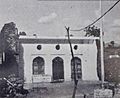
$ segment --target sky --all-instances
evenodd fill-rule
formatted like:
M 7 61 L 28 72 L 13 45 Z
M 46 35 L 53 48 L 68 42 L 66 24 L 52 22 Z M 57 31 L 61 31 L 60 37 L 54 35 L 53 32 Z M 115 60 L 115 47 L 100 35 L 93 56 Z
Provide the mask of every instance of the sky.
M 39 36 L 56 36 L 54 37 L 64 36 L 66 35 L 66 31 L 65 26 L 70 27 L 70 29 L 79 29 L 84 27 L 88 25 L 98 18 L 100 15 L 100 2 L 95 0 L 93 2 L 92 0 L 88 1 L 82 1 L 84 0 L 76 1 L 49 1 L 31 0 L 0 0 L 0 28 L 1 30 L 5 23 L 14 22 L 19 31 L 23 31 L 27 33 L 27 35 L 31 35 L 36 34 Z M 118 43 L 120 43 L 120 2 L 102 19 L 103 23 L 104 39 L 105 42 L 114 41 Z M 115 0 L 111 1 L 102 1 L 102 13 L 103 13 L 109 9 L 116 1 Z M 75 36 L 84 36 L 85 34 L 85 32 L 84 31 L 80 31 L 74 32 L 71 31 L 70 33 Z M 100 28 L 100 25 L 101 21 L 98 21 L 95 25 L 99 28 Z

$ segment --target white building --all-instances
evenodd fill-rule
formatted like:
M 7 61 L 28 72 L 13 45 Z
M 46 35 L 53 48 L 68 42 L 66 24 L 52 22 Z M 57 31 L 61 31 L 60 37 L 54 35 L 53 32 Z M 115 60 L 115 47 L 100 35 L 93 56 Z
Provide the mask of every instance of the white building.
M 22 47 L 20 50 L 20 52 L 22 48 L 23 58 L 23 70 L 25 82 L 26 84 L 30 84 L 40 82 L 46 82 L 65 81 L 71 81 L 73 77 L 73 62 L 70 50 L 70 48 L 67 37 L 48 37 L 24 36 L 20 36 L 19 40 Z M 93 37 L 71 37 L 71 41 L 75 57 L 75 59 L 77 70 L 77 78 L 81 80 L 90 80 L 95 81 L 93 80 L 98 80 L 97 71 L 97 51 L 96 42 L 95 40 L 99 38 Z

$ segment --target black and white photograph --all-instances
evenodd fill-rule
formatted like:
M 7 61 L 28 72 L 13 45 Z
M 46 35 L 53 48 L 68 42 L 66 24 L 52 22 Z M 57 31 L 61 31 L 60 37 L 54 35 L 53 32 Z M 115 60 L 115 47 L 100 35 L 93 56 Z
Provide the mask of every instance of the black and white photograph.
M 0 0 L 0 98 L 120 98 L 120 0 Z

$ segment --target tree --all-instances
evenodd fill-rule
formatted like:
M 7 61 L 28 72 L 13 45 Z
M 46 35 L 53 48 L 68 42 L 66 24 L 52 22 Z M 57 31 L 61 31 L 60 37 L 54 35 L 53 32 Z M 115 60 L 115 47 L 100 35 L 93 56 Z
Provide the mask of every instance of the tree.
M 100 37 L 100 29 L 96 27 L 94 25 L 90 27 L 88 27 L 85 29 L 86 35 L 84 36 L 86 36 L 90 37 L 88 36 Z
M 115 42 L 113 41 L 110 42 L 112 48 L 113 47 L 115 46 Z
M 100 37 L 100 29 L 93 25 L 94 26 L 88 27 L 84 30 L 86 32 L 85 36 L 89 36 L 88 37 L 92 36 L 96 37 Z M 100 55 L 100 40 L 96 39 L 96 44 L 98 52 L 97 53 L 97 73 L 100 81 L 101 79 L 101 68 Z
M 16 24 L 13 22 L 9 22 L 11 23 L 6 23 L 3 27 L 0 33 L 1 43 L 0 48 L 1 46 L 1 50 L 2 54 L 3 52 L 8 55 L 15 55 L 16 51 L 16 47 L 18 40 L 18 29 L 16 28 Z

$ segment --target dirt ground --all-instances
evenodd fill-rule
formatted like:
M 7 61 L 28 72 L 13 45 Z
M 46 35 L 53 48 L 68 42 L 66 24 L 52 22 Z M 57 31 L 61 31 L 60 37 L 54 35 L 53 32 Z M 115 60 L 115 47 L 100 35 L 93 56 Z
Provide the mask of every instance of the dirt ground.
M 74 87 L 74 83 L 72 82 L 66 82 L 62 83 L 58 83 L 44 84 L 44 86 L 42 85 L 41 87 L 41 85 L 34 87 L 36 88 L 31 89 L 29 94 L 28 94 L 27 98 L 72 98 L 72 95 Z M 89 98 L 93 98 L 93 94 L 95 88 L 96 89 L 100 87 L 99 83 L 95 82 L 90 82 L 92 83 L 86 82 L 80 82 L 79 81 L 78 86 L 76 93 L 76 98 Z M 86 94 L 86 97 L 85 96 Z
M 33 89 L 29 89 L 29 93 L 26 97 L 24 96 L 19 96 L 15 98 L 72 98 L 72 95 L 74 87 L 74 83 L 72 82 L 64 82 L 62 83 L 44 83 L 34 84 L 34 85 Z M 76 93 L 76 97 L 74 98 L 94 98 L 94 95 L 93 94 L 95 89 L 101 88 L 100 87 L 100 83 L 99 81 L 94 82 L 86 81 L 88 82 L 79 81 Z M 116 95 L 112 98 L 120 98 L 120 95 Z

